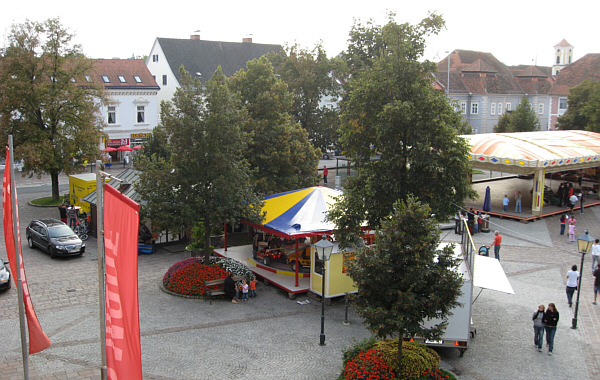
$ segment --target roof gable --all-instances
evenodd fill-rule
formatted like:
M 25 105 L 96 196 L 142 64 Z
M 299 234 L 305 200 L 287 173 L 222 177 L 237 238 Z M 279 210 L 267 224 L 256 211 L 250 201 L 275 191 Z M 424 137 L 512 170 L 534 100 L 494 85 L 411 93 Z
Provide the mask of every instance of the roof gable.
M 241 69 L 245 68 L 248 61 L 259 58 L 264 55 L 271 52 L 281 52 L 283 49 L 281 45 L 263 44 L 248 42 L 237 43 L 231 42 L 210 41 L 191 39 L 156 38 L 171 69 L 178 81 L 181 81 L 180 66 L 184 67 L 191 75 L 199 78 L 203 82 L 207 82 L 220 65 L 225 76 L 231 76 Z

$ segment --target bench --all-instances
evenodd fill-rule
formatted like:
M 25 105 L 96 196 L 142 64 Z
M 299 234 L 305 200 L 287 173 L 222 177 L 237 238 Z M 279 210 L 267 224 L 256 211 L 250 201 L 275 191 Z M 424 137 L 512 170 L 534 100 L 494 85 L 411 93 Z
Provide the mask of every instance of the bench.
M 203 282 L 206 288 L 207 288 L 204 294 L 204 300 L 209 299 L 211 306 L 213 297 L 217 296 L 221 296 L 226 294 L 224 288 L 220 289 L 208 289 L 209 287 L 219 285 L 224 285 L 225 277 L 220 279 L 212 280 Z M 241 281 L 243 277 L 233 277 L 235 282 Z

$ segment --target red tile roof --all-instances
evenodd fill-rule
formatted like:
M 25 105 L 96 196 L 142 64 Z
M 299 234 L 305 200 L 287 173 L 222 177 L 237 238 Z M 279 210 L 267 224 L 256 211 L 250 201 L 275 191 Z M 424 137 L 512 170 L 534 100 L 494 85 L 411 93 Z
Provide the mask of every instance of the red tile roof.
M 563 40 L 556 45 L 553 46 L 555 47 L 573 47 L 572 45 L 568 43 L 564 38 Z
M 570 89 L 576 86 L 585 80 L 589 80 L 600 81 L 600 53 L 596 53 L 592 54 L 588 54 L 562 69 L 556 77 L 553 85 L 549 93 L 552 95 L 568 95 Z
M 142 59 L 94 59 L 93 72 L 88 74 L 94 83 L 103 85 L 107 89 L 148 88 L 152 88 L 159 89 L 159 87 Z M 103 76 L 107 77 L 110 82 L 104 82 Z M 139 77 L 139 82 L 135 79 Z

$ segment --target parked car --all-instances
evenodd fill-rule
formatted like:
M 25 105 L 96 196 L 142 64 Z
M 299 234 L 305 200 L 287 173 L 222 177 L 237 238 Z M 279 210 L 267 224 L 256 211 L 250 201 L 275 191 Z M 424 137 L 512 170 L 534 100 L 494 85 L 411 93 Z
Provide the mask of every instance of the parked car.
M 3 290 L 7 290 L 11 288 L 11 274 L 8 266 L 9 262 L 0 261 L 0 290 L 5 291 Z
M 44 219 L 42 220 L 33 220 L 28 226 L 26 230 L 26 236 L 29 248 L 39 248 L 49 253 L 51 258 L 62 256 L 74 256 L 83 254 L 85 250 L 85 244 L 73 231 L 68 225 L 57 219 Z

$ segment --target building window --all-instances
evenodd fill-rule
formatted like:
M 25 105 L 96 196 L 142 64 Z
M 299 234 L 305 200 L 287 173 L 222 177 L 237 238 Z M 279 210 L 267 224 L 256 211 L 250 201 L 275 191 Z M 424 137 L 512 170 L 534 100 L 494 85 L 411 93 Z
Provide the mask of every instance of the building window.
M 559 110 L 566 110 L 568 108 L 567 101 L 569 99 L 565 98 L 560 98 L 559 101 Z
M 108 76 L 104 75 L 102 75 L 102 78 L 105 83 L 110 83 L 110 80 Z
M 556 64 L 560 64 L 560 56 L 557 56 L 556 59 Z
M 136 75 L 134 75 L 134 80 L 138 83 L 142 83 L 142 81 L 140 77 Z
M 85 78 L 87 82 L 92 82 L 92 80 L 90 76 L 89 75 L 85 75 Z
M 109 106 L 108 109 L 108 116 L 107 120 L 108 124 L 116 124 L 116 107 L 114 106 Z
M 121 83 L 126 83 L 126 80 L 124 76 L 120 75 L 119 74 L 118 78 Z
M 544 104 L 542 103 L 541 102 L 538 106 L 538 112 L 539 114 L 543 114 L 544 112 Z
M 512 103 L 508 103 L 507 101 L 505 110 L 507 111 L 511 111 L 512 109 Z
M 503 103 L 499 102 L 498 104 L 497 111 L 498 115 L 502 115 L 503 113 Z
M 478 114 L 478 109 L 479 103 L 477 102 L 473 102 L 471 105 L 471 114 L 475 114 L 474 115 Z
M 496 103 L 494 102 L 495 103 L 491 103 L 491 109 L 490 113 L 491 115 L 495 115 L 496 113 Z
M 137 106 L 137 123 L 144 123 L 145 117 L 145 106 Z
M 167 85 L 167 75 L 163 75 L 162 78 L 162 83 L 163 85 Z
M 156 54 L 152 56 L 152 61 L 154 62 L 158 62 L 159 58 L 158 60 L 158 55 Z
M 461 102 L 460 109 L 461 107 L 461 112 L 462 114 L 466 114 L 466 110 L 467 106 L 466 102 L 462 101 L 464 102 Z

